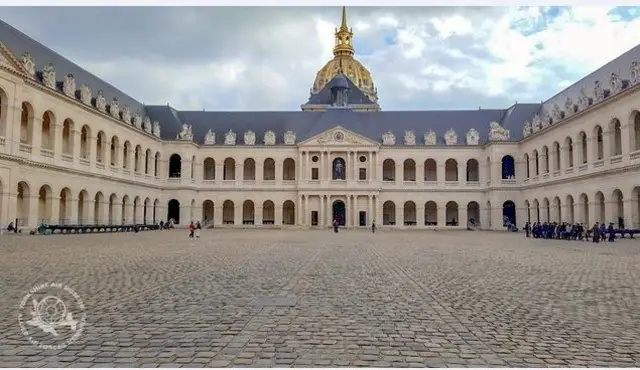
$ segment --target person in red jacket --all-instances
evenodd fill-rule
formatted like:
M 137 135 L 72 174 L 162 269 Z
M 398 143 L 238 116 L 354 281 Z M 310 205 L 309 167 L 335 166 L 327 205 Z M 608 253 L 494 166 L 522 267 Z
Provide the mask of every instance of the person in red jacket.
M 194 238 L 195 226 L 193 222 L 190 222 L 188 229 L 189 229 L 189 238 Z

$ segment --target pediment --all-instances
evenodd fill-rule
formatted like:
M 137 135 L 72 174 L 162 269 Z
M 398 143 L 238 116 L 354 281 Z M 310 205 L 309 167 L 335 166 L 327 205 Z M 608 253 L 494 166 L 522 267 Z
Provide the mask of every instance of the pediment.
M 338 126 L 310 138 L 299 144 L 299 146 L 366 146 L 379 145 L 379 143 L 361 135 L 346 129 L 340 126 Z
M 26 75 L 26 71 L 21 64 L 18 58 L 14 56 L 8 48 L 0 41 L 0 66 L 4 69 L 22 75 Z

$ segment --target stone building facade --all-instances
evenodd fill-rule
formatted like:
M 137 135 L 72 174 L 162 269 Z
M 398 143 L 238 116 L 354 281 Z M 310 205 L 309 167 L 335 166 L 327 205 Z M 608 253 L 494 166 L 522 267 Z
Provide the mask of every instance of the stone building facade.
M 152 223 L 173 218 L 182 224 L 198 220 L 226 227 L 327 227 L 335 219 L 348 227 L 369 227 L 374 220 L 382 228 L 466 228 L 470 219 L 481 228 L 502 230 L 506 220 L 521 226 L 525 221 L 614 222 L 640 228 L 640 46 L 634 48 L 543 103 L 519 104 L 504 109 L 455 111 L 381 111 L 371 74 L 354 58 L 353 37 L 343 8 L 342 24 L 336 31 L 335 58 L 320 70 L 306 103 L 296 112 L 217 112 L 179 111 L 169 106 L 144 105 L 4 23 L 0 23 L 0 224 L 16 220 L 24 227 L 36 227 L 39 223 L 66 224 Z

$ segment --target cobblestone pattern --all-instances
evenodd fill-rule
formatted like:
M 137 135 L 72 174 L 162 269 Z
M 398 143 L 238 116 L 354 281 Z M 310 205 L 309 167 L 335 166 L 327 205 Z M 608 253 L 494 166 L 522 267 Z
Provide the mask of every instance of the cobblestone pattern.
M 204 230 L 201 240 L 188 240 L 184 231 L 68 236 L 2 236 L 0 240 L 0 292 L 0 366 L 5 367 L 229 367 L 350 366 L 383 367 L 476 367 L 511 366 L 515 367 L 640 366 L 640 241 L 623 240 L 613 244 L 528 240 L 518 234 L 470 232 L 365 232 Z M 76 290 L 87 306 L 87 324 L 80 339 L 63 350 L 44 350 L 31 345 L 21 333 L 16 319 L 20 300 L 36 283 L 61 282 Z M 258 297 L 286 297 L 298 300 L 294 307 L 274 307 L 253 305 Z

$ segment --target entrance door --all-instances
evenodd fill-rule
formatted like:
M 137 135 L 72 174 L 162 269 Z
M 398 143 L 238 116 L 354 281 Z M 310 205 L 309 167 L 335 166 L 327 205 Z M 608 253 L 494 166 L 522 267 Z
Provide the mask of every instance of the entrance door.
M 362 226 L 366 226 L 366 212 L 364 211 L 360 211 L 359 214 L 359 225 Z
M 317 226 L 318 224 L 318 211 L 312 211 L 311 214 L 311 222 L 312 226 Z
M 346 208 L 344 202 L 343 202 L 339 200 L 334 202 L 332 207 L 333 211 L 333 219 L 337 220 L 339 226 L 343 226 L 345 225 L 346 217 Z

